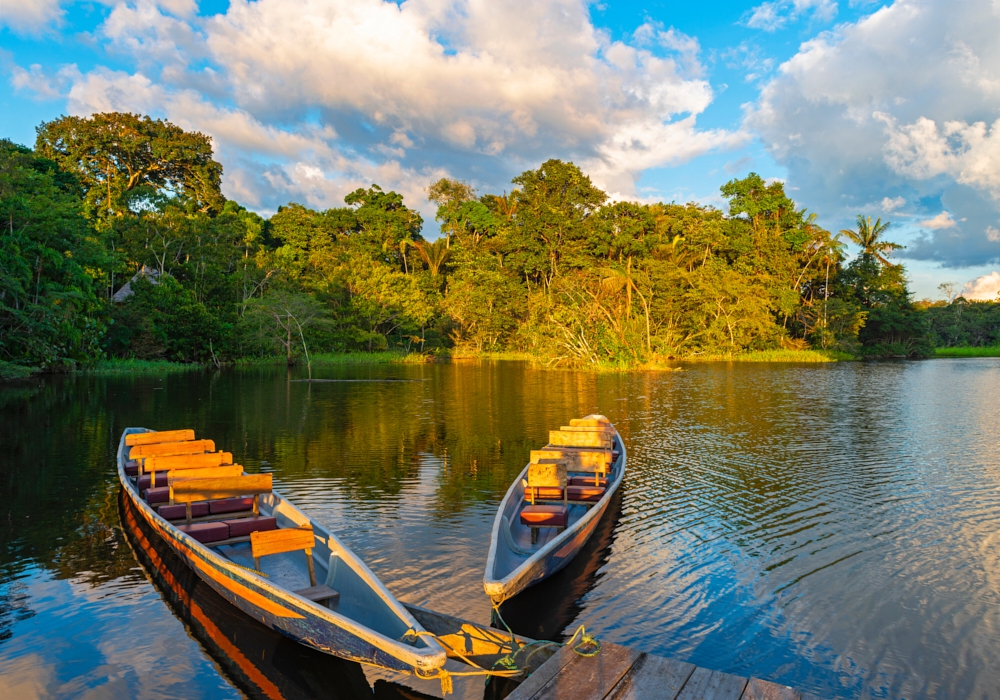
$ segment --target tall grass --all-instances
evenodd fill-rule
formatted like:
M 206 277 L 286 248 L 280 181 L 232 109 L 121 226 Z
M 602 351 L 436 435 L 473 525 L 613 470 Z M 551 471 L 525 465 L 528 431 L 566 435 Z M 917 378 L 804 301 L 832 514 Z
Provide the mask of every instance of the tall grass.
M 963 358 L 986 357 L 1000 357 L 1000 347 L 993 346 L 987 347 L 959 347 L 935 348 L 935 357 L 950 357 Z
M 408 353 L 396 351 L 380 351 L 376 352 L 318 353 L 311 355 L 312 366 L 386 365 L 391 364 L 419 364 L 429 361 L 428 356 L 417 353 Z M 248 357 L 237 359 L 234 364 L 238 367 L 273 366 L 286 366 L 286 358 L 281 356 L 266 356 L 264 357 Z M 305 361 L 302 356 L 295 359 L 296 366 L 305 366 Z
M 809 349 L 805 350 L 775 349 L 749 352 L 732 355 L 710 355 L 684 358 L 684 361 L 693 361 L 697 362 L 710 361 L 760 362 L 768 362 L 821 363 L 854 360 L 854 356 L 842 351 Z
M 203 365 L 173 362 L 164 360 L 143 360 L 131 358 L 127 359 L 111 359 L 101 360 L 89 366 L 83 368 L 82 371 L 92 374 L 148 374 L 171 373 L 203 369 Z
M 3 361 L 0 361 L 0 381 L 4 381 L 22 379 L 26 378 L 37 372 L 38 368 L 32 368 Z

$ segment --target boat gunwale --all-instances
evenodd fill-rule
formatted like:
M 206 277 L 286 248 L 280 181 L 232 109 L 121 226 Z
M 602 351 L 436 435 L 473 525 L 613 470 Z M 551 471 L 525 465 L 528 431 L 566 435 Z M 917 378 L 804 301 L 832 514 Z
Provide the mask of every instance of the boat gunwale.
M 512 483 L 498 507 L 491 533 L 491 540 L 483 583 L 487 594 L 493 599 L 503 595 L 505 600 L 533 584 L 518 588 L 512 595 L 507 592 L 522 578 L 559 546 L 563 544 L 593 519 L 603 516 L 608 504 L 624 479 L 627 461 L 627 454 L 624 443 L 616 429 L 614 439 L 618 442 L 620 465 L 619 472 L 615 480 L 609 484 L 604 494 L 579 520 L 547 543 L 504 577 L 499 579 L 495 577 L 497 550 L 500 545 L 501 535 L 500 530 L 507 506 L 516 488 L 530 467 L 530 461 Z M 490 588 L 500 591 L 491 593 Z
M 249 587 L 254 586 L 279 600 L 273 603 L 288 605 L 298 614 L 338 627 L 417 670 L 430 672 L 442 668 L 447 659 L 446 652 L 435 639 L 422 636 L 418 640 L 427 646 L 422 649 L 411 646 L 389 637 L 344 615 L 306 599 L 258 574 L 237 564 L 179 529 L 161 516 L 143 499 L 125 471 L 125 437 L 131 433 L 154 432 L 146 428 L 125 428 L 121 436 L 117 453 L 117 469 L 120 483 L 135 506 L 153 523 L 176 538 L 186 547 L 216 569 L 227 574 L 238 583 Z M 367 586 L 372 589 L 394 614 L 412 630 L 424 630 L 421 626 L 368 567 L 361 558 L 324 527 L 318 524 L 277 491 L 271 490 L 276 501 L 272 510 L 282 503 L 311 524 L 314 533 L 327 537 L 325 543 L 332 553 L 331 540 L 339 549 L 338 556 L 359 575 Z M 157 533 L 173 550 L 178 548 L 161 534 Z M 191 569 L 183 552 L 178 552 Z M 314 647 L 327 653 L 332 653 L 325 649 Z

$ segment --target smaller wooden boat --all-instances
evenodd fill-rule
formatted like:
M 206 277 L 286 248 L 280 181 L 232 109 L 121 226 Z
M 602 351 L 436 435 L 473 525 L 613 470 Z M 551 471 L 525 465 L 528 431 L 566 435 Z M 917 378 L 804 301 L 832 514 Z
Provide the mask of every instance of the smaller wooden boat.
M 612 424 L 604 415 L 589 415 L 549 434 L 549 443 L 543 449 L 531 452 L 531 460 L 512 485 L 501 503 L 494 522 L 484 578 L 484 590 L 497 605 L 557 572 L 568 564 L 591 536 L 624 478 L 627 458 L 623 442 Z
M 326 529 L 309 518 L 271 488 L 271 474 L 246 475 L 241 466 L 232 464 L 232 454 L 216 451 L 212 440 L 195 440 L 192 430 L 155 432 L 140 428 L 125 429 L 118 450 L 118 475 L 132 512 L 204 582 L 244 613 L 300 643 L 335 656 L 427 678 L 438 676 L 446 661 L 445 651 L 392 595 L 363 561 Z

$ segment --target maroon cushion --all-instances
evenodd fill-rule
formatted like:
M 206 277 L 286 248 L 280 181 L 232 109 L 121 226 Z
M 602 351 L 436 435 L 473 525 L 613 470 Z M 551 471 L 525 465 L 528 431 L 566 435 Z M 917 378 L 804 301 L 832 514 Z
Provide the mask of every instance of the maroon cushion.
M 190 535 L 199 542 L 206 543 L 227 539 L 229 536 L 229 526 L 221 522 L 206 522 L 202 523 L 196 523 L 189 525 L 178 525 L 177 529 Z
M 521 523 L 531 527 L 566 527 L 568 519 L 568 508 L 563 505 L 530 505 L 523 508 L 520 515 Z
M 212 515 L 247 511 L 252 510 L 253 504 L 253 497 L 242 497 L 237 498 L 209 501 L 209 507 Z
M 149 504 L 161 503 L 165 503 L 169 501 L 169 487 L 167 486 L 148 489 L 142 492 L 143 497 Z
M 570 501 L 597 501 L 605 494 L 605 487 L 596 487 L 591 485 L 589 486 L 569 486 L 567 489 L 567 496 Z
M 249 536 L 251 532 L 273 530 L 277 529 L 276 517 L 265 517 L 259 516 L 257 517 L 237 519 L 222 521 L 229 526 L 230 537 L 234 537 Z
M 595 476 L 576 475 L 569 478 L 569 485 L 574 486 L 596 486 L 606 487 L 608 483 L 607 477 L 598 477 L 598 483 L 595 484 Z
M 174 505 L 164 505 L 159 507 L 158 511 L 161 516 L 167 520 L 186 519 L 186 508 L 184 504 L 176 504 Z M 200 502 L 191 504 L 192 517 L 201 517 L 209 515 L 209 507 L 207 502 Z
M 137 487 L 141 490 L 149 489 L 152 478 L 151 480 L 151 475 L 147 473 L 139 476 L 137 483 Z M 167 471 L 156 472 L 156 483 L 157 487 L 163 486 L 167 486 Z
M 134 462 L 126 462 L 125 467 L 125 471 L 128 476 L 137 476 L 138 472 L 138 465 Z
M 612 452 L 612 461 L 613 461 L 617 460 L 620 455 L 620 451 L 615 450 L 613 451 Z

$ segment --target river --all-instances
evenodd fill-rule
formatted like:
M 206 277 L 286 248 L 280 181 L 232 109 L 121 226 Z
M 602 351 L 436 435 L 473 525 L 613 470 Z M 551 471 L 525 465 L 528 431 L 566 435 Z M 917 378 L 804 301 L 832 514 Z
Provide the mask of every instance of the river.
M 629 463 L 620 504 L 569 570 L 504 606 L 506 620 L 527 636 L 565 638 L 580 625 L 599 638 L 728 672 L 765 678 L 831 698 L 1000 698 L 1000 360 L 971 359 L 814 365 L 705 363 L 666 373 L 599 374 L 539 370 L 520 363 L 467 363 L 323 368 L 314 374 L 329 381 L 306 383 L 282 367 L 144 376 L 55 376 L 0 386 L 0 697 L 221 698 L 251 696 L 408 697 L 404 685 L 432 695 L 437 687 L 389 677 L 297 647 L 238 615 L 167 561 L 161 571 L 123 534 L 113 456 L 123 427 L 194 428 L 253 472 L 273 472 L 276 488 L 360 553 L 398 598 L 485 623 L 491 614 L 481 583 L 493 514 L 507 487 L 550 429 L 597 410 L 612 418 L 628 447 Z M 483 698 L 479 679 L 459 684 L 458 697 Z

